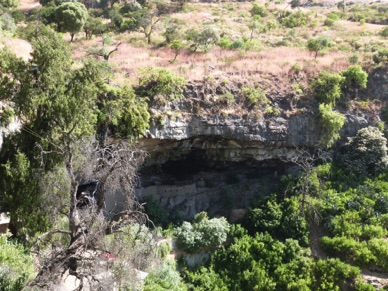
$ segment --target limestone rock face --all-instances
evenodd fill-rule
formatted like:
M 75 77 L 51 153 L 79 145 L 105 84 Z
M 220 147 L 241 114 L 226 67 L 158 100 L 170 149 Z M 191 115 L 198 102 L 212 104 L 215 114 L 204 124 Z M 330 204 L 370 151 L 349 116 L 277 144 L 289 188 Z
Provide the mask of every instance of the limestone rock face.
M 205 150 L 209 159 L 228 161 L 241 161 L 249 159 L 262 160 L 277 158 L 286 159 L 294 155 L 296 147 L 313 147 L 319 145 L 324 130 L 315 114 L 308 112 L 303 112 L 287 119 L 283 117 L 272 117 L 268 119 L 263 118 L 258 120 L 230 117 L 208 116 L 188 115 L 173 120 L 166 118 L 161 126 L 152 126 L 149 131 L 149 138 L 141 140 L 141 145 L 151 152 L 159 152 L 166 156 L 170 150 L 174 156 L 185 154 L 194 149 Z M 359 129 L 368 126 L 368 121 L 364 116 L 346 115 L 346 123 L 341 132 L 343 136 L 350 136 L 355 134 Z

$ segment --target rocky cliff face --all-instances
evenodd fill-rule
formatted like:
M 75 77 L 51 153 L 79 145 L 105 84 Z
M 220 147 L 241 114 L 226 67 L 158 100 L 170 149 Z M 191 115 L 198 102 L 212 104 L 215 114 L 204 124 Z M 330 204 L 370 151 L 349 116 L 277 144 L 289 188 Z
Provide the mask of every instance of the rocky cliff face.
M 224 200 L 234 201 L 229 208 L 245 208 L 253 198 L 265 192 L 263 186 L 266 182 L 277 186 L 279 175 L 289 172 L 289 166 L 285 161 L 299 154 L 298 148 L 313 148 L 320 145 L 321 137 L 325 130 L 320 122 L 317 112 L 318 105 L 312 100 L 297 100 L 291 92 L 277 90 L 276 86 L 267 90 L 267 97 L 272 107 L 278 109 L 276 115 L 266 113 L 262 107 L 251 108 L 242 102 L 239 96 L 241 85 L 230 84 L 224 89 L 217 81 L 212 88 L 202 85 L 196 86 L 189 84 L 184 101 L 176 101 L 153 111 L 154 115 L 158 117 L 149 130 L 148 137 L 141 140 L 139 145 L 150 152 L 150 157 L 142 175 L 142 186 L 138 190 L 138 195 L 143 198 L 152 196 L 159 201 L 164 209 L 171 211 L 179 210 L 184 216 L 192 216 L 197 212 L 205 210 L 219 213 L 225 210 Z M 374 115 L 364 111 L 350 108 L 346 111 L 342 109 L 347 121 L 341 132 L 342 139 L 355 135 L 358 130 L 378 121 Z M 217 98 L 226 91 L 234 94 L 235 102 L 226 102 Z M 374 93 L 377 89 L 370 86 L 368 91 Z M 377 80 L 382 79 L 382 74 L 373 77 Z M 236 185 L 228 180 L 232 175 Z M 368 94 L 367 90 L 361 94 Z

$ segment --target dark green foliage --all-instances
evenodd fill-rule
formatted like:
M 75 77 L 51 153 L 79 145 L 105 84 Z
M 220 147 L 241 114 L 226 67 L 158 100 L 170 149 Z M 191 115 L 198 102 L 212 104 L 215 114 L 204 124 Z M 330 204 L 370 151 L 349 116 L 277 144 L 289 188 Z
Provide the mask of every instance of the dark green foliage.
M 71 35 L 71 41 L 73 41 L 74 35 L 82 30 L 87 20 L 88 16 L 88 12 L 86 8 L 82 3 L 74 2 L 65 2 L 57 7 L 55 11 L 56 20 L 59 31 L 64 32 L 69 32 Z
M 345 116 L 342 114 L 333 110 L 332 105 L 328 104 L 320 104 L 319 107 L 320 120 L 321 120 L 324 131 L 321 141 L 325 146 L 331 146 L 334 142 L 340 138 L 339 132 L 345 123 Z
M 343 153 L 341 157 L 341 164 L 345 170 L 351 173 L 355 173 L 361 176 L 375 175 L 384 172 L 388 168 L 387 141 L 383 135 L 377 128 L 371 127 L 360 129 L 355 137 L 349 138 L 343 149 Z
M 296 197 L 284 200 L 282 203 L 277 203 L 274 196 L 269 196 L 271 197 L 263 198 L 256 202 L 254 207 L 249 209 L 245 219 L 244 224 L 251 233 L 268 231 L 273 236 L 282 239 L 292 238 L 298 241 L 301 246 L 308 246 L 308 232 L 306 220 L 301 214 L 298 200 Z
M 321 72 L 310 84 L 310 88 L 314 97 L 321 103 L 331 104 L 335 105 L 336 101 L 341 97 L 341 87 L 343 82 L 345 78 L 339 74 L 326 72 Z
M 329 259 L 325 260 L 319 260 L 315 265 L 313 269 L 314 278 L 311 290 L 323 291 L 330 290 L 343 290 L 344 287 L 350 283 L 360 274 L 360 270 L 357 268 L 344 263 L 337 259 Z
M 388 49 L 383 49 L 385 48 L 378 50 L 373 56 L 373 61 L 377 64 L 386 64 L 388 61 Z
M 159 225 L 166 225 L 168 222 L 169 214 L 167 210 L 160 205 L 159 201 L 154 198 L 150 196 L 145 199 L 145 211 L 154 224 Z
M 365 89 L 367 85 L 368 74 L 363 70 L 361 66 L 357 65 L 352 65 L 354 66 L 349 66 L 347 70 L 341 72 L 341 76 L 345 77 L 343 84 L 344 87 L 348 90 L 352 90 L 356 89 L 361 88 Z
M 250 226 L 249 229 L 259 232 L 267 231 L 270 233 L 276 233 L 279 227 L 281 222 L 282 214 L 281 205 L 277 203 L 274 199 L 268 199 L 267 201 L 262 203 L 259 207 L 254 208 L 250 208 L 248 212 L 246 217 L 247 223 Z
M 145 100 L 138 98 L 137 97 L 132 89 L 126 87 L 122 88 L 108 86 L 106 86 L 99 95 L 98 100 L 97 122 L 100 134 L 105 134 L 110 129 L 112 135 L 117 137 L 133 139 L 142 135 L 146 130 L 148 128 L 150 116 L 148 112 L 148 106 Z

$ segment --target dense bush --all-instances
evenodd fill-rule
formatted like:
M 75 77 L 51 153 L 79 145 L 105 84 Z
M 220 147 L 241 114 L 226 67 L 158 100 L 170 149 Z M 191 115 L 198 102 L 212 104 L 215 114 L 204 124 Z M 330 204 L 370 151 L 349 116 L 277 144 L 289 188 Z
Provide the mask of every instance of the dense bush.
M 202 212 L 195 215 L 193 223 L 183 222 L 181 226 L 176 229 L 175 234 L 177 238 L 177 243 L 179 247 L 189 252 L 193 252 L 202 248 L 206 248 L 207 249 L 219 246 L 226 241 L 228 232 L 230 227 L 228 223 L 225 218 L 218 218 L 208 219 L 206 212 Z
M 135 89 L 141 96 L 148 97 L 151 101 L 155 100 L 155 96 L 161 96 L 165 101 L 183 98 L 183 87 L 186 82 L 183 77 L 179 77 L 175 74 L 167 69 L 163 68 L 148 67 L 140 70 L 139 75 L 139 82 Z
M 291 28 L 305 26 L 310 22 L 310 18 L 308 14 L 304 12 L 300 11 L 296 11 L 298 12 L 287 12 L 286 16 L 280 19 L 281 24 L 286 27 Z
M 0 290 L 13 291 L 17 291 L 22 290 L 24 285 L 27 280 L 31 278 L 34 272 L 32 258 L 28 255 L 26 253 L 22 246 L 9 240 L 9 234 L 2 234 L 0 237 Z
M 345 122 L 345 116 L 342 114 L 333 110 L 331 104 L 320 104 L 319 107 L 320 120 L 324 129 L 324 133 L 321 140 L 325 145 L 330 146 L 337 140 L 341 137 L 339 133 Z
M 341 72 L 341 75 L 345 78 L 343 84 L 343 85 L 347 90 L 361 88 L 365 89 L 367 85 L 367 81 L 368 75 L 362 68 L 361 66 L 357 65 L 352 65 L 354 66 L 349 66 L 347 70 Z
M 341 164 L 346 171 L 363 176 L 374 175 L 384 172 L 388 168 L 387 141 L 383 134 L 377 128 L 369 126 L 358 131 L 355 137 L 349 138 L 343 149 L 343 153 L 340 159 Z
M 336 73 L 322 72 L 310 83 L 310 88 L 314 97 L 321 103 L 323 103 L 335 105 L 336 101 L 341 97 L 341 87 L 343 82 L 345 78 Z
M 384 64 L 388 62 L 388 49 L 383 49 L 385 48 L 378 50 L 373 56 L 373 61 L 377 64 Z

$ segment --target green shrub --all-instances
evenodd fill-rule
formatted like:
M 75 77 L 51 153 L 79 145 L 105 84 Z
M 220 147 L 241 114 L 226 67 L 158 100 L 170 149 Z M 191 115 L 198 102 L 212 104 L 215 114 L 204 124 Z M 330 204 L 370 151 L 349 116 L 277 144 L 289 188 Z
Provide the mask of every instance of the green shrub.
M 293 28 L 298 27 L 305 26 L 310 22 L 310 18 L 308 14 L 301 11 L 296 11 L 298 12 L 288 12 L 286 16 L 281 19 L 280 21 L 282 25 L 289 28 Z
M 383 49 L 385 48 L 378 50 L 373 56 L 373 61 L 377 64 L 384 64 L 388 62 L 388 49 Z
M 334 142 L 340 138 L 340 134 L 339 133 L 345 122 L 345 116 L 338 112 L 332 110 L 332 106 L 329 104 L 320 104 L 319 109 L 320 119 L 325 132 L 324 133 L 321 141 L 328 146 L 331 146 Z
M 341 166 L 347 171 L 365 177 L 369 175 L 374 175 L 385 172 L 388 168 L 387 141 L 382 132 L 377 128 L 369 126 L 358 131 L 355 137 L 349 138 L 343 149 L 343 153 L 340 158 Z
M 359 274 L 360 274 L 360 270 L 356 267 L 351 266 L 336 259 L 332 259 L 330 258 L 325 260 L 319 260 L 315 265 L 313 269 L 313 273 L 312 286 L 311 290 L 322 291 L 331 290 L 335 290 L 339 291 L 345 286 L 348 281 L 356 279 Z
M 157 291 L 170 290 L 183 291 L 188 290 L 182 281 L 182 280 L 178 271 L 176 270 L 174 265 L 168 264 L 163 264 L 154 268 L 149 274 L 146 278 L 144 287 L 143 291 Z
M 281 223 L 282 213 L 281 206 L 273 200 L 269 200 L 265 203 L 264 203 L 259 207 L 249 209 L 246 218 L 247 221 L 250 226 L 250 228 L 256 232 L 262 232 L 267 231 L 272 234 L 276 233 Z
M 185 250 L 189 252 L 193 252 L 201 248 L 211 248 L 216 247 L 220 245 L 226 241 L 229 229 L 229 225 L 225 218 L 218 218 L 208 219 L 206 212 L 202 212 L 195 215 L 193 223 L 183 222 L 181 226 L 176 229 L 175 234 L 177 238 L 177 242 L 178 246 Z
M 190 49 L 194 52 L 195 52 L 199 49 L 205 52 L 207 52 L 212 46 L 217 45 L 219 44 L 220 40 L 220 36 L 217 30 L 217 29 L 214 28 L 210 26 L 206 26 L 200 31 L 199 31 L 193 28 L 187 31 L 185 35 L 186 40 L 190 42 L 191 42 Z
M 349 90 L 350 89 L 356 89 L 360 87 L 364 89 L 366 88 L 367 84 L 368 74 L 363 70 L 361 66 L 357 65 L 352 65 L 354 66 L 349 66 L 347 70 L 341 72 L 341 75 L 345 78 L 343 84 L 344 87 Z
M 380 35 L 384 37 L 388 37 L 388 26 L 386 26 L 380 31 Z
M 265 91 L 259 88 L 246 87 L 242 87 L 241 92 L 242 97 L 247 101 L 248 105 L 249 106 L 253 106 L 253 107 L 261 103 L 262 104 L 267 104 L 268 102 Z
M 311 82 L 310 87 L 313 96 L 321 103 L 330 104 L 335 105 L 336 101 L 341 97 L 341 87 L 343 82 L 345 78 L 339 74 L 326 72 L 322 72 Z
M 18 291 L 23 289 L 23 287 L 27 280 L 31 278 L 34 272 L 33 262 L 31 257 L 27 254 L 22 246 L 9 240 L 9 234 L 2 234 L 0 237 L 0 290 L 13 291 Z
M 167 100 L 179 99 L 183 98 L 183 88 L 186 82 L 184 78 L 178 76 L 172 72 L 167 69 L 163 68 L 148 67 L 140 70 L 139 75 L 139 83 L 137 87 L 135 87 L 136 91 L 140 93 L 141 96 L 147 97 L 152 100 L 155 96 L 160 95 Z
M 371 251 L 373 254 L 377 259 L 377 265 L 386 270 L 388 270 L 388 242 L 386 239 L 382 238 L 373 238 L 375 239 L 371 239 L 368 243 L 368 246 Z
M 250 11 L 251 15 L 253 16 L 257 15 L 258 16 L 263 17 L 267 16 L 268 13 L 266 9 L 258 3 L 256 2 L 255 2 L 251 4 L 253 6 Z

